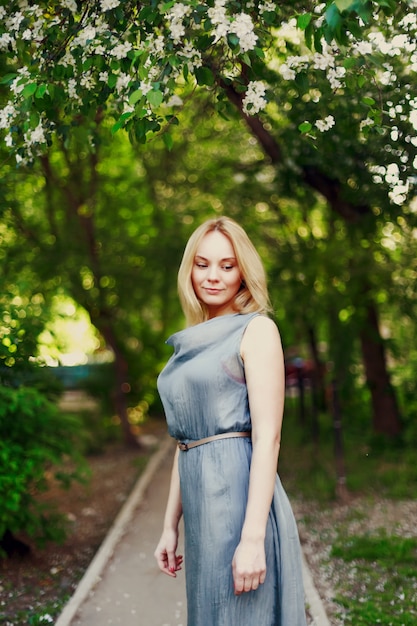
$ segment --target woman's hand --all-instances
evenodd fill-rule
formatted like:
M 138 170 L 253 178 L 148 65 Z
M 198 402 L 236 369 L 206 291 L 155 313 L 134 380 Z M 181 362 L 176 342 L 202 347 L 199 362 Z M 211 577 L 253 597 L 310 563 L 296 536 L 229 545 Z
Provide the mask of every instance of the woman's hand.
M 178 531 L 165 529 L 163 532 L 160 540 L 155 550 L 154 555 L 161 571 L 172 577 L 176 577 L 176 572 L 182 569 L 183 556 L 176 554 L 178 543 Z
M 236 549 L 232 563 L 233 576 L 235 593 L 237 595 L 257 589 L 259 585 L 264 583 L 266 574 L 266 565 L 264 544 L 264 540 L 255 541 L 241 540 Z

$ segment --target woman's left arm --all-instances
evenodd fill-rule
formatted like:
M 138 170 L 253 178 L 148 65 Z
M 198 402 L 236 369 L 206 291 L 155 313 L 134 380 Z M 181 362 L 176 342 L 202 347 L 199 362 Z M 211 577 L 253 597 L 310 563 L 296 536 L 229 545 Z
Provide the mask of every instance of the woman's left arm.
M 241 343 L 241 354 L 244 361 L 252 425 L 252 436 L 253 452 L 250 471 L 249 488 L 247 507 L 239 545 L 237 546 L 233 560 L 233 575 L 236 594 L 256 589 L 264 582 L 266 574 L 266 565 L 264 544 L 267 522 L 272 500 L 277 470 L 284 402 L 285 386 L 284 358 L 278 329 L 273 321 L 263 316 L 257 316 L 249 323 Z

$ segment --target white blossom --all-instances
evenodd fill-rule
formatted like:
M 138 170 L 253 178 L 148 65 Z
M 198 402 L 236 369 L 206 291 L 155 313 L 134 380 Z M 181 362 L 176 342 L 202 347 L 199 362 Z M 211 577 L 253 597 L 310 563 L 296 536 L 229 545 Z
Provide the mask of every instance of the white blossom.
M 11 133 L 8 133 L 5 138 L 5 142 L 8 147 L 12 147 L 13 145 L 13 138 Z
M 15 41 L 12 36 L 8 33 L 3 33 L 0 37 L 0 50 L 3 51 L 7 50 L 7 49 L 10 44 L 14 45 Z
M 251 81 L 248 85 L 247 90 L 242 102 L 242 106 L 244 113 L 253 115 L 257 113 L 261 110 L 265 108 L 267 102 L 265 98 L 266 86 L 262 81 Z
M 76 13 L 78 9 L 75 0 L 61 0 L 61 3 L 63 7 L 69 10 L 73 13 Z
M 414 29 L 417 25 L 417 14 L 415 13 L 409 13 L 399 22 L 399 26 L 407 28 L 408 27 L 414 27 Z
M 188 66 L 191 70 L 202 65 L 202 60 L 200 51 L 193 47 L 192 42 L 187 42 L 184 47 L 182 51 L 182 55 L 189 60 Z
M 116 90 L 119 94 L 124 91 L 125 91 L 130 81 L 130 77 L 128 74 L 124 73 L 120 73 L 120 74 L 117 79 L 115 88 Z
M 167 103 L 167 106 L 171 107 L 182 106 L 183 104 L 183 100 L 177 95 L 175 94 L 171 96 Z
M 5 24 L 6 28 L 11 31 L 18 31 L 21 23 L 24 19 L 24 16 L 20 11 L 15 13 L 8 18 L 6 19 Z
M 145 95 L 150 91 L 152 90 L 152 86 L 150 82 L 145 81 L 141 81 L 139 87 L 139 88 L 144 96 Z
M 360 42 L 354 42 L 353 47 L 353 49 L 357 51 L 360 55 L 364 55 L 371 54 L 373 49 L 372 43 L 367 41 L 362 41 Z
M 286 61 L 286 63 L 289 68 L 304 69 L 308 66 L 309 58 L 306 54 L 301 56 L 289 56 Z
M 216 0 L 214 6 L 208 9 L 207 14 L 211 21 L 213 25 L 220 24 L 228 22 L 228 19 L 226 13 L 225 4 L 225 0 Z
M 91 74 L 83 74 L 80 79 L 80 85 L 86 89 L 89 90 L 93 90 L 96 85 L 96 84 Z
M 369 126 L 373 126 L 374 125 L 374 121 L 370 118 L 368 117 L 360 122 L 360 129 L 361 131 L 365 128 Z
M 3 19 L 7 14 L 5 8 L 0 6 L 0 19 Z
M 32 39 L 33 35 L 32 31 L 28 28 L 22 33 L 22 40 L 29 41 Z
M 77 101 L 81 101 L 77 91 L 77 83 L 75 79 L 71 78 L 68 82 L 67 86 L 68 92 L 69 97 Z
M 100 3 L 101 10 L 104 12 L 115 8 L 119 6 L 120 4 L 120 0 L 101 0 Z
M 215 38 L 215 42 L 219 41 L 222 38 L 226 38 L 229 32 L 229 22 L 226 21 L 218 24 L 213 32 L 214 38 Z
M 80 31 L 77 37 L 74 38 L 73 43 L 74 46 L 84 46 L 90 41 L 94 41 L 96 34 L 96 29 L 93 25 L 88 25 Z
M 240 13 L 237 17 L 230 25 L 230 32 L 234 33 L 238 36 L 239 40 L 239 44 L 242 51 L 243 52 L 254 49 L 257 41 L 257 37 L 254 32 L 254 28 L 252 20 L 250 16 L 244 13 Z
M 124 42 L 126 43 L 121 43 L 114 47 L 111 51 L 111 55 L 119 60 L 120 60 L 126 57 L 128 52 L 132 49 L 132 44 L 128 42 Z
M 165 41 L 163 36 L 160 36 L 152 38 L 149 39 L 148 48 L 151 53 L 156 55 L 160 55 L 165 53 Z
M 328 53 L 315 53 L 313 57 L 313 67 L 316 69 L 325 70 L 330 67 L 334 67 L 335 61 L 334 57 Z
M 185 34 L 185 27 L 182 22 L 177 20 L 173 20 L 170 25 L 170 31 L 171 37 L 174 41 L 180 43 L 181 39 Z
M 279 71 L 282 76 L 285 80 L 294 80 L 296 76 L 296 72 L 292 69 L 289 68 L 287 64 L 286 65 L 285 63 L 280 66 Z
M 103 56 L 106 54 L 106 50 L 104 46 L 101 44 L 98 45 L 94 47 L 94 53 L 98 55 Z
M 318 120 L 315 122 L 315 126 L 317 127 L 320 132 L 324 132 L 328 130 L 334 126 L 335 125 L 335 121 L 333 116 L 332 115 L 328 115 L 324 120 Z
M 12 82 L 10 86 L 10 91 L 11 91 L 16 95 L 17 95 L 22 92 L 25 86 L 25 81 L 22 81 L 22 77 L 21 76 L 17 76 Z
M 36 144 L 45 143 L 45 136 L 44 129 L 40 121 L 38 125 L 34 130 L 30 130 L 26 132 L 24 136 L 26 144 L 29 146 Z
M 0 129 L 4 129 L 9 128 L 13 120 L 17 113 L 15 107 L 9 103 L 2 109 L 0 109 Z
M 169 13 L 169 19 L 172 20 L 182 20 L 185 16 L 189 15 L 191 11 L 191 7 L 184 4 L 180 2 L 176 2 L 170 10 Z
M 259 9 L 260 13 L 267 12 L 275 12 L 276 10 L 276 5 L 274 2 L 266 1 L 268 2 L 260 3 L 259 5 Z
M 327 78 L 329 82 L 332 89 L 334 90 L 342 87 L 342 83 L 341 79 L 346 75 L 346 69 L 340 66 L 335 68 L 329 68 L 327 74 Z
M 69 67 L 67 66 L 76 67 L 76 62 L 73 56 L 69 50 L 67 50 L 64 56 L 59 60 L 58 64 L 63 66 L 64 67 Z
M 109 75 L 107 71 L 103 71 L 99 73 L 99 81 L 102 82 L 107 83 Z

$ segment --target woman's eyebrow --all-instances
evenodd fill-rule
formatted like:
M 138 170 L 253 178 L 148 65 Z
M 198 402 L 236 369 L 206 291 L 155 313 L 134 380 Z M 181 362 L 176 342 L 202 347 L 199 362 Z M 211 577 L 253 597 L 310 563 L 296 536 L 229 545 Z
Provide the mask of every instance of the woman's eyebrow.
M 227 258 L 220 259 L 220 262 L 232 261 L 236 261 L 236 258 L 234 257 L 225 257 Z M 196 259 L 205 260 L 203 261 L 208 261 L 208 259 L 200 255 L 196 255 L 195 258 Z

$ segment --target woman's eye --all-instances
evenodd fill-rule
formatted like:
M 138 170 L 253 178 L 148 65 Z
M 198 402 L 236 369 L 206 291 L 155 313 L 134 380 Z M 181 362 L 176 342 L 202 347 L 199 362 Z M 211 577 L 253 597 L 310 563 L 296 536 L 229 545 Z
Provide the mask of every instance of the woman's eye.
M 222 267 L 224 268 L 223 269 L 228 271 L 233 269 L 234 266 L 232 265 L 226 265 Z
M 206 268 L 207 266 L 206 264 L 202 263 L 196 263 L 196 266 L 199 268 Z

